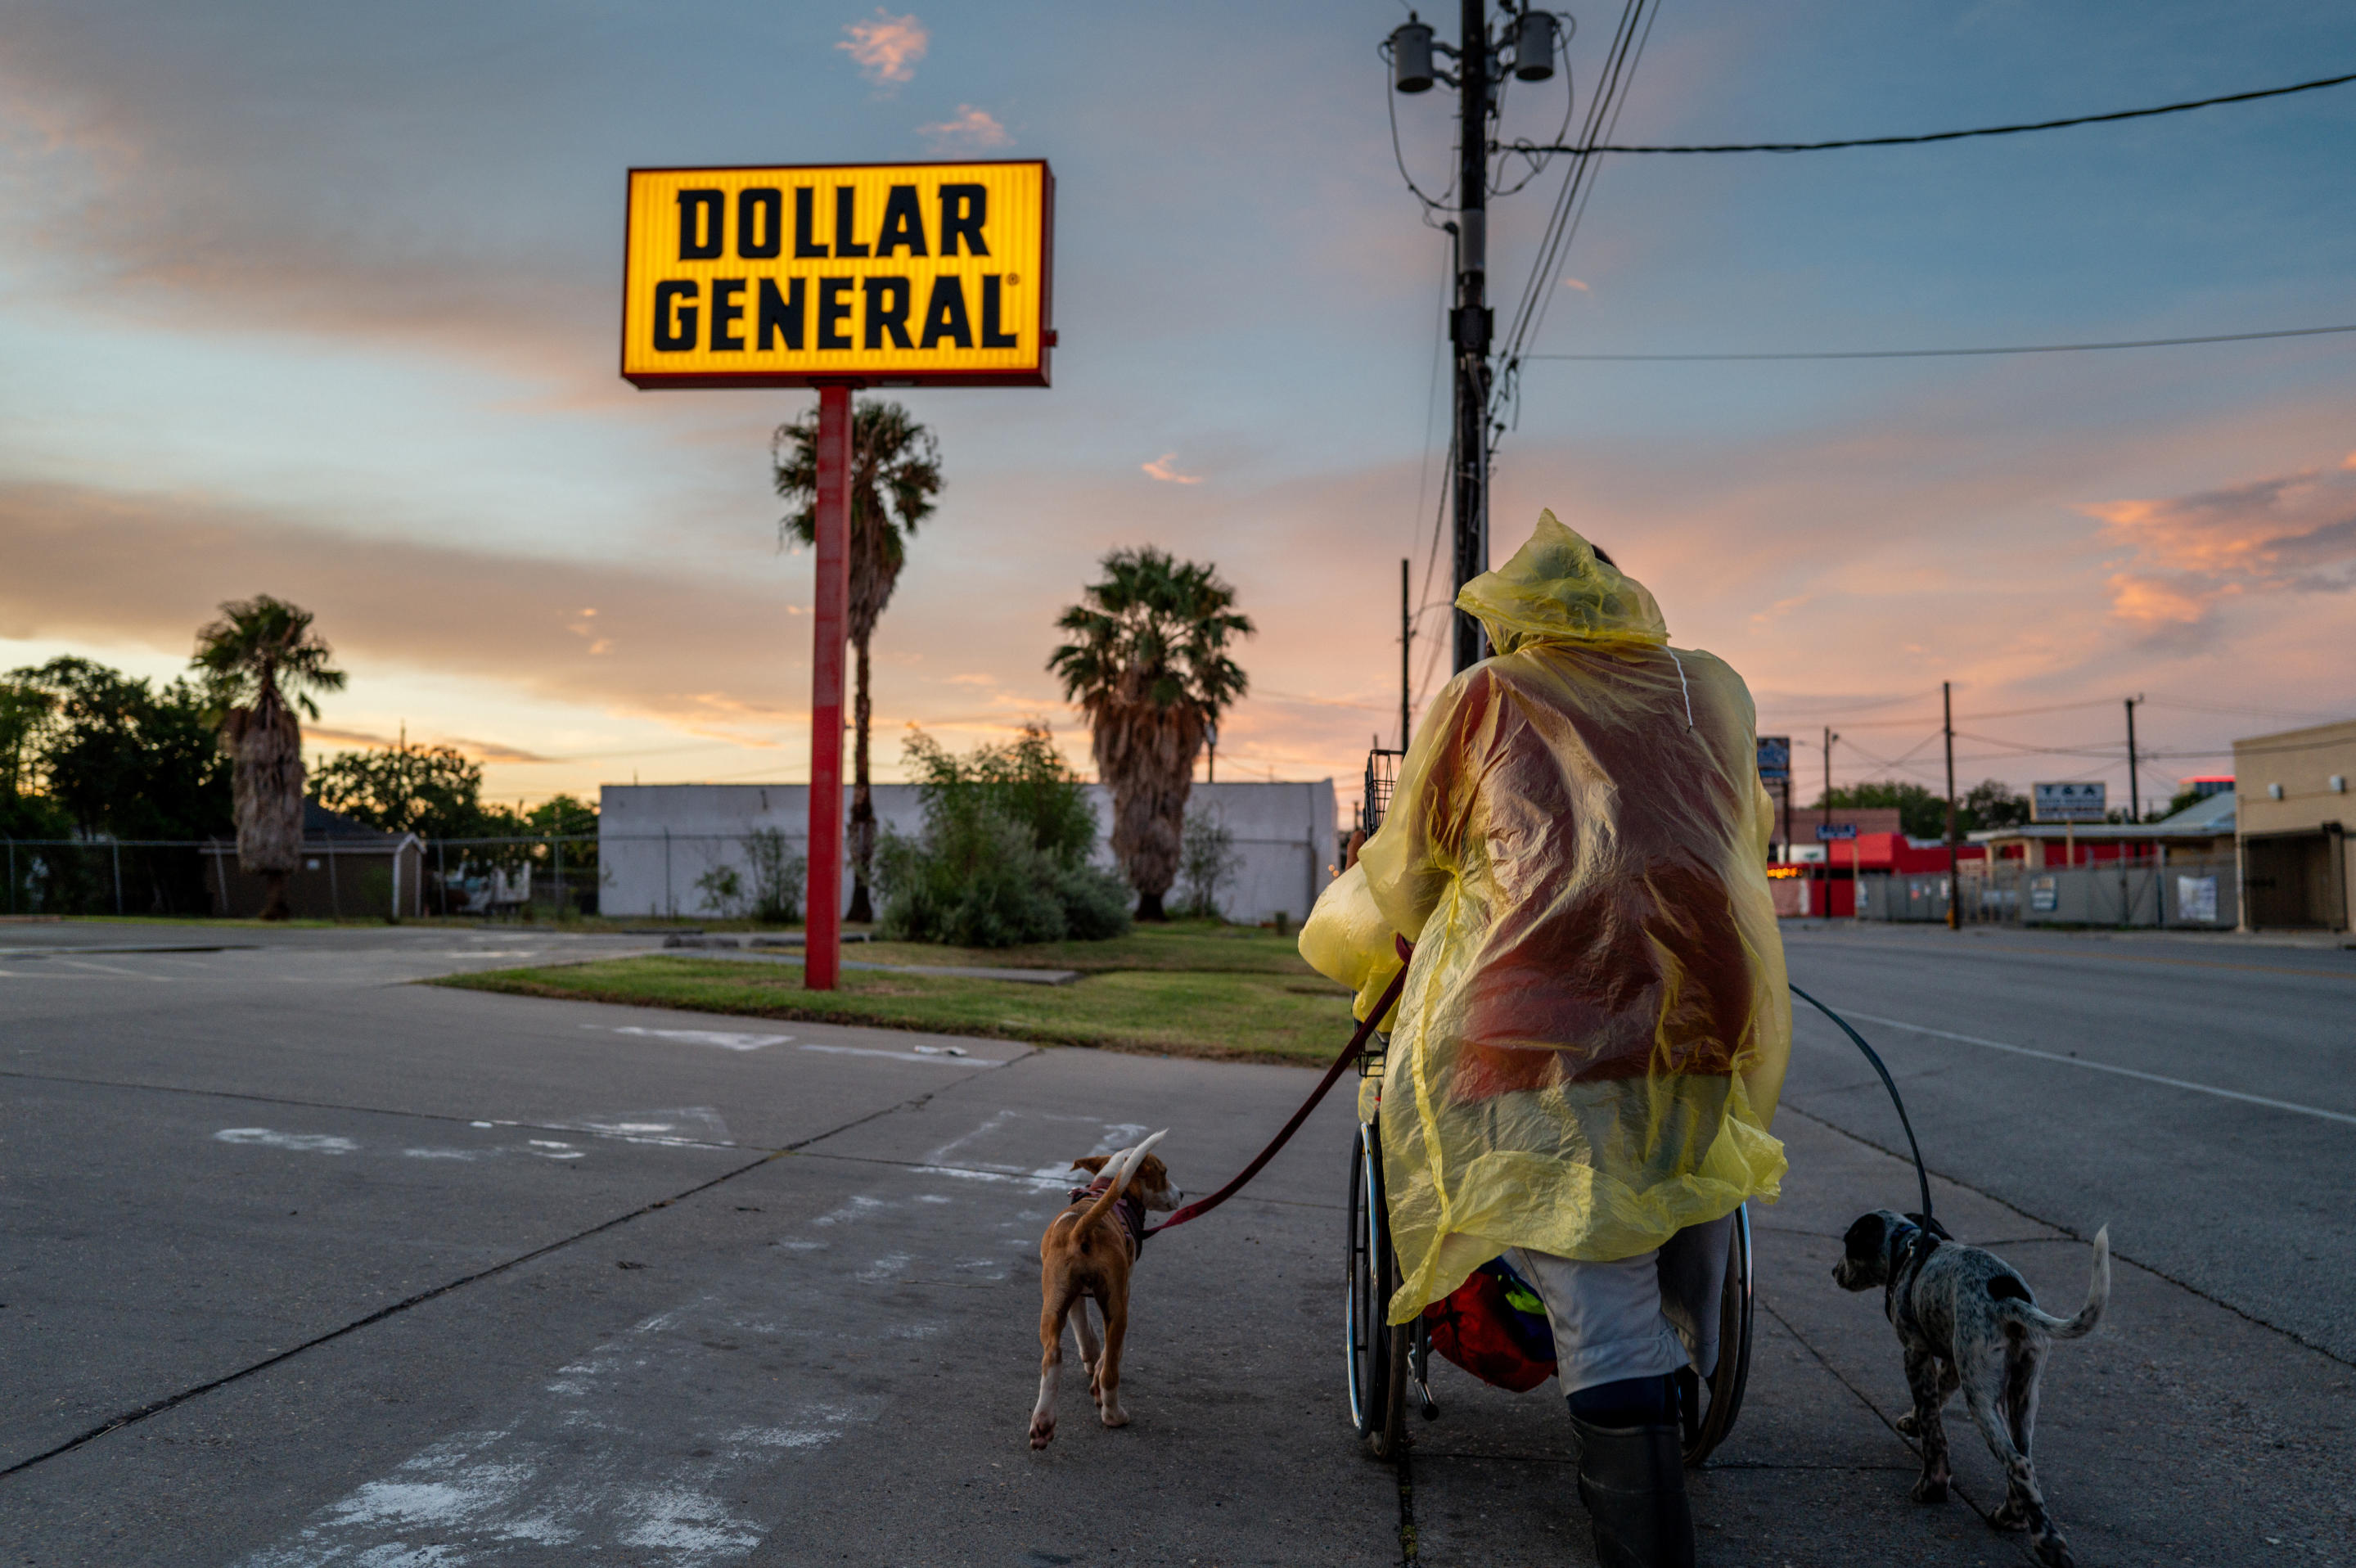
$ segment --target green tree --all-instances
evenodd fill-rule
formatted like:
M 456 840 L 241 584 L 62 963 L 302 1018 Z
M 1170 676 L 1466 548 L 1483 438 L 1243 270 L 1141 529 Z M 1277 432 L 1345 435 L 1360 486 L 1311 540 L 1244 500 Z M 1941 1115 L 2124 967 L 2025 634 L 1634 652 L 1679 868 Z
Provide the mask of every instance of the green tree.
M 313 797 L 322 805 L 387 832 L 412 832 L 428 839 L 460 839 L 485 835 L 481 767 L 450 746 L 402 745 L 390 747 L 340 753 L 323 763 L 310 779 Z
M 158 690 L 151 682 L 85 659 L 67 656 L 14 672 L 5 689 L 16 694 L 5 699 L 21 713 L 38 713 L 41 717 L 23 739 L 16 773 L 27 791 L 34 785 L 86 835 L 130 839 L 192 839 L 220 832 L 230 823 L 228 772 L 212 738 L 201 693 L 178 680 Z
M 884 897 L 880 930 L 891 938 L 990 948 L 1071 938 L 1099 940 L 1128 929 L 1128 897 L 1118 878 L 1090 864 L 1098 834 L 1084 787 L 1043 726 L 1026 725 L 1014 741 L 956 757 L 914 728 L 904 746 L 904 762 L 919 783 L 926 828 L 916 840 L 886 832 L 878 845 L 878 881 Z
M 861 399 L 853 413 L 848 554 L 848 639 L 854 651 L 853 795 L 847 830 L 853 884 L 849 919 L 873 918 L 870 881 L 877 830 L 871 789 L 871 639 L 905 563 L 905 544 L 922 521 L 932 513 L 943 483 L 937 438 L 897 403 Z M 773 482 L 776 495 L 793 508 L 780 522 L 781 534 L 809 545 L 816 542 L 818 416 L 815 411 L 777 429 L 772 440 Z
M 1944 796 L 1913 781 L 1879 780 L 1837 788 L 1829 793 L 1831 809 L 1899 809 L 1902 832 L 1913 838 L 1944 839 L 1947 804 Z M 1957 834 L 2028 822 L 2030 815 L 2029 801 L 1999 780 L 1987 779 L 1961 796 L 1957 803 Z M 1827 798 L 1822 792 L 1807 811 L 1825 811 Z
M 1101 560 L 1105 575 L 1056 623 L 1072 639 L 1055 649 L 1047 664 L 1091 723 L 1094 760 L 1115 801 L 1112 849 L 1139 896 L 1137 918 L 1163 919 L 1162 898 L 1179 870 L 1192 770 L 1211 725 L 1248 688 L 1248 675 L 1227 656 L 1230 644 L 1255 632 L 1250 619 L 1234 610 L 1235 591 L 1216 575 L 1215 565 L 1178 561 L 1156 547 L 1114 550 Z
M 200 672 L 222 744 L 233 759 L 232 786 L 241 868 L 264 878 L 268 890 L 262 919 L 288 918 L 284 888 L 301 856 L 305 774 L 295 708 L 315 720 L 319 714 L 312 693 L 343 690 L 348 677 L 333 665 L 330 647 L 312 632 L 313 613 L 269 596 L 221 604 L 222 618 L 199 629 L 193 664 Z
M 43 730 L 56 709 L 56 696 L 32 680 L 30 671 L 19 671 L 0 683 L 0 800 L 31 792 Z

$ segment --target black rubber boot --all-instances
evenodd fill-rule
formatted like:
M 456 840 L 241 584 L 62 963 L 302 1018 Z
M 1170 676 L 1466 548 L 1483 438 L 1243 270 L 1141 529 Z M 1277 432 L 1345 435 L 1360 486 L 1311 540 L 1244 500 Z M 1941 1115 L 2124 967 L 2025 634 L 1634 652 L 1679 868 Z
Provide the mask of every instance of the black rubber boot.
M 1679 1428 L 1667 1423 L 1619 1427 L 1596 1425 L 1575 1415 L 1571 1419 L 1580 1444 L 1578 1477 L 1580 1496 L 1590 1517 L 1600 1568 L 1693 1568 L 1695 1552 L 1693 1525 L 1686 1488 Z

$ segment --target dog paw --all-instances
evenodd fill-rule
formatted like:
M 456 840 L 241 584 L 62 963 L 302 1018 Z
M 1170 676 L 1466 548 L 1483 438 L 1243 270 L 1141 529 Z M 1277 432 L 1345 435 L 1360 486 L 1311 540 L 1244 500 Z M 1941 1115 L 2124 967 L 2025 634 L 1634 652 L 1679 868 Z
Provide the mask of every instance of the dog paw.
M 2032 1552 L 2037 1561 L 2047 1568 L 2075 1568 L 2074 1557 L 2064 1541 L 2057 1535 L 2032 1543 Z
M 1909 1493 L 1912 1500 L 1921 1504 L 1942 1504 L 1947 1500 L 1949 1490 L 1947 1481 L 1924 1477 L 1916 1482 Z
M 1996 1530 L 2017 1531 L 2028 1529 L 2029 1521 L 2025 1511 L 2017 1500 L 2008 1500 L 1989 1515 L 1989 1523 Z
M 1126 1412 L 1117 1402 L 1106 1402 L 1100 1406 L 1100 1418 L 1103 1425 L 1108 1428 L 1118 1428 L 1129 1423 L 1130 1418 Z
M 1055 1423 L 1052 1416 L 1033 1417 L 1029 1429 L 1029 1443 L 1032 1449 L 1036 1450 L 1043 1449 L 1048 1445 L 1055 1434 Z
M 1898 1417 L 1893 1424 L 1897 1434 L 1908 1438 L 1913 1438 L 1919 1435 L 1921 1429 L 1920 1423 L 1914 1412 L 1909 1412 Z

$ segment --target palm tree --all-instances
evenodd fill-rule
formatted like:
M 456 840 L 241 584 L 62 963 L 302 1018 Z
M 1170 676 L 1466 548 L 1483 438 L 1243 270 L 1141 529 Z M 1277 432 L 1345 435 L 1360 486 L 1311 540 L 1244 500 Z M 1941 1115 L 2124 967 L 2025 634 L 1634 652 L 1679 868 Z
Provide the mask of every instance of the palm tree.
M 850 489 L 851 519 L 848 552 L 848 639 L 855 650 L 853 794 L 848 833 L 854 882 L 848 918 L 862 921 L 873 918 L 869 875 L 877 834 L 870 770 L 870 643 L 905 562 L 905 540 L 932 510 L 942 483 L 937 437 L 896 403 L 860 399 L 852 418 L 853 454 Z M 816 542 L 817 422 L 816 412 L 778 428 L 772 441 L 775 492 L 795 509 L 780 521 L 780 532 L 808 545 Z
M 1092 724 L 1094 757 L 1100 777 L 1113 792 L 1115 813 L 1110 843 L 1139 896 L 1138 919 L 1163 920 L 1162 899 L 1181 864 L 1184 818 L 1193 767 L 1210 728 L 1248 686 L 1247 674 L 1226 655 L 1231 639 L 1254 634 L 1250 619 L 1233 611 L 1234 589 L 1217 577 L 1215 565 L 1177 561 L 1156 547 L 1114 551 L 1102 558 L 1105 578 L 1087 588 L 1084 602 L 1066 608 L 1056 624 L 1074 639 L 1056 648 L 1048 663 Z
M 311 631 L 313 613 L 268 596 L 220 605 L 222 618 L 199 629 L 193 665 L 200 671 L 222 745 L 233 759 L 232 793 L 241 868 L 264 878 L 268 892 L 262 918 L 284 919 L 291 914 L 285 898 L 286 879 L 297 867 L 301 852 L 305 774 L 295 705 L 316 721 L 319 711 L 310 693 L 343 690 L 348 677 L 330 663 L 331 649 Z

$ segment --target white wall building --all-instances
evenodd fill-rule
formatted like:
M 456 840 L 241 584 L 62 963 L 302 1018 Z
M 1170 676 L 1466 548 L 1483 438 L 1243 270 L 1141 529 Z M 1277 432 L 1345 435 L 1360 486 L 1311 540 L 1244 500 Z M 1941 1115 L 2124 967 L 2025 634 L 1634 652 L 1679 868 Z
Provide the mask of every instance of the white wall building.
M 775 831 L 797 855 L 807 852 L 808 786 L 712 784 L 606 786 L 600 789 L 599 849 L 603 875 L 599 907 L 604 914 L 712 918 L 719 914 L 701 882 L 723 866 L 747 875 L 745 840 L 755 832 Z M 1222 912 L 1229 920 L 1258 924 L 1282 913 L 1297 925 L 1336 870 L 1335 799 L 1332 779 L 1306 782 L 1194 783 L 1188 811 L 1216 811 L 1231 837 L 1242 868 L 1221 890 Z M 879 825 L 914 836 L 923 826 L 918 789 L 911 784 L 878 784 L 872 789 Z M 1112 820 L 1109 791 L 1099 784 L 1085 788 L 1099 826 L 1098 863 L 1115 870 L 1106 842 Z M 844 895 L 847 908 L 851 880 L 846 870 Z

